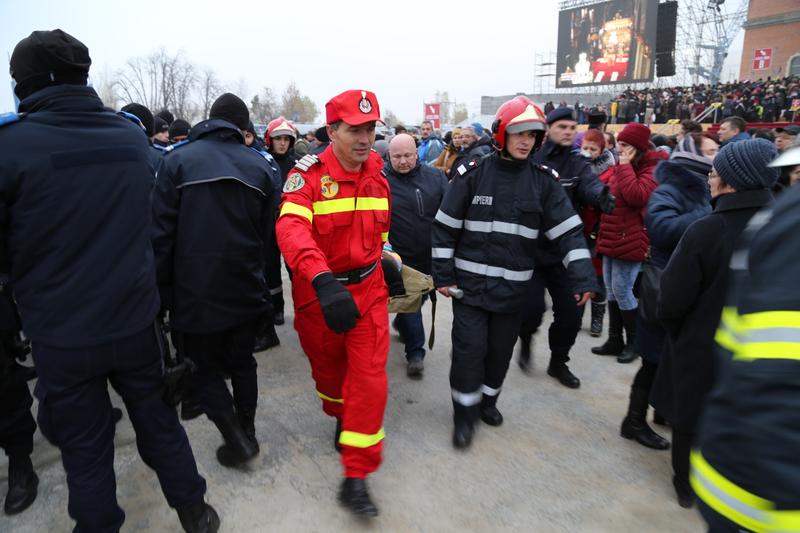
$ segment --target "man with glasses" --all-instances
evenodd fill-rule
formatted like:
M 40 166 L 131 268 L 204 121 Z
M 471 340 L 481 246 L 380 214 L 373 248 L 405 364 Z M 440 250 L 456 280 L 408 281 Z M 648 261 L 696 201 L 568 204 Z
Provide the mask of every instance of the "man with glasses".
M 389 143 L 389 161 L 384 168 L 391 191 L 392 201 L 390 239 L 394 251 L 400 255 L 404 265 L 427 274 L 431 274 L 431 226 L 447 186 L 447 178 L 441 170 L 421 164 L 418 158 L 414 138 L 407 134 L 398 134 Z M 423 362 L 425 354 L 424 346 L 425 334 L 421 312 L 397 313 L 392 326 L 397 330 L 405 344 L 407 363 L 407 375 L 412 378 L 421 378 L 424 368 Z

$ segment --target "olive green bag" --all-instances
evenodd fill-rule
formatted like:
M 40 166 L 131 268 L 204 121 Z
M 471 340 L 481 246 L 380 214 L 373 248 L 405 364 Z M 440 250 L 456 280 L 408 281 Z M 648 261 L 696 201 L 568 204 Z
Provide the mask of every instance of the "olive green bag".
M 433 280 L 431 276 L 404 265 L 401 272 L 406 293 L 403 295 L 391 297 L 389 301 L 389 313 L 414 313 L 420 311 L 425 299 L 430 295 L 432 303 L 432 320 L 431 331 L 429 341 L 429 349 L 433 346 L 435 334 L 434 335 L 436 299 Z

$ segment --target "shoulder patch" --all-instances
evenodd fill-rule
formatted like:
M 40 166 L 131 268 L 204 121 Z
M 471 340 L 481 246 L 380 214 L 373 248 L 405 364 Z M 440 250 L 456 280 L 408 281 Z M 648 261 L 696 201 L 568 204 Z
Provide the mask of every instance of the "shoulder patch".
M 13 112 L 6 113 L 0 114 L 0 127 L 6 126 L 6 125 L 20 121 L 24 114 L 20 114 Z
M 180 141 L 179 142 L 168 146 L 164 148 L 164 151 L 169 153 L 176 149 L 189 143 L 190 142 L 188 139 Z
M 289 175 L 284 185 L 283 190 L 284 193 L 289 193 L 294 192 L 300 189 L 305 185 L 305 181 L 303 177 L 300 173 L 295 172 Z
M 536 163 L 536 167 L 543 171 L 548 173 L 552 175 L 557 181 L 561 178 L 559 174 L 556 170 L 549 167 L 540 163 Z
M 319 159 L 316 155 L 310 154 L 305 154 L 301 159 L 296 162 L 295 167 L 305 172 L 309 170 L 310 167 L 318 163 L 319 163 Z
M 472 160 L 467 163 L 463 163 L 459 165 L 456 169 L 459 175 L 463 175 L 469 171 L 477 167 L 479 163 L 474 160 Z

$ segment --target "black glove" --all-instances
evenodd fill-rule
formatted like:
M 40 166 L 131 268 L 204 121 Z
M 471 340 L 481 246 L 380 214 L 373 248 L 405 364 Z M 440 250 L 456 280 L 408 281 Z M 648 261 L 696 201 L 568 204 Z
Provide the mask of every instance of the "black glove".
M 344 333 L 355 327 L 357 319 L 361 316 L 350 292 L 329 272 L 318 274 L 313 280 L 312 284 L 317 294 L 325 320 L 329 328 L 335 332 Z
M 395 261 L 390 258 L 382 258 L 381 261 L 384 275 L 384 279 L 388 287 L 390 297 L 391 296 L 396 296 L 405 295 L 406 293 L 401 273 L 396 264 Z
M 605 185 L 601 193 L 598 198 L 597 205 L 602 212 L 607 214 L 612 213 L 615 207 L 615 198 L 610 192 L 608 185 Z

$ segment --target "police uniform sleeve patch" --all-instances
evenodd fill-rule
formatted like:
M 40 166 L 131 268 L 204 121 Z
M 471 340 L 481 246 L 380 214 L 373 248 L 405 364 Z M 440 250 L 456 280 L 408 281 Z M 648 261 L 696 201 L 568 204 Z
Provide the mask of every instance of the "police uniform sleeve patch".
M 305 181 L 303 177 L 300 173 L 294 173 L 289 175 L 284 185 L 283 190 L 284 193 L 289 193 L 294 192 L 300 189 L 305 185 Z
M 309 170 L 310 167 L 319 162 L 319 158 L 315 155 L 310 154 L 306 154 L 306 155 L 296 162 L 295 167 L 305 172 Z

